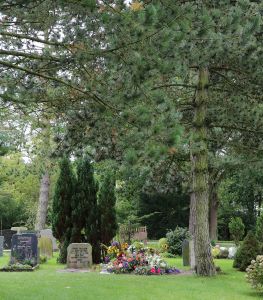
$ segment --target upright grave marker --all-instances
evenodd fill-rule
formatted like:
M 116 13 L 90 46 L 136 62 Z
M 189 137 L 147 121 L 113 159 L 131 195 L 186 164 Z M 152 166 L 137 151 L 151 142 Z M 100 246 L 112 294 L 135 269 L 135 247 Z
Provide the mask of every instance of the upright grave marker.
M 190 266 L 190 247 L 189 242 L 188 240 L 184 240 L 182 244 L 182 248 L 183 264 L 185 266 Z
M 0 257 L 3 256 L 4 242 L 4 236 L 0 236 Z
M 68 246 L 67 251 L 67 268 L 72 269 L 86 269 L 92 265 L 92 246 L 88 243 L 73 243 Z
M 11 264 L 19 263 L 24 264 L 29 264 L 33 266 L 37 265 L 38 261 L 38 240 L 36 234 L 28 233 L 24 233 L 26 234 L 17 234 L 13 235 L 12 239 L 11 254 Z
M 39 253 L 39 254 L 48 258 L 54 257 L 53 256 L 53 249 L 52 240 L 47 236 L 42 236 L 38 239 Z
M 51 239 L 52 240 L 53 250 L 54 251 L 58 251 L 58 248 L 57 243 L 55 237 L 54 237 L 51 229 L 42 229 L 44 230 L 40 230 L 40 237 L 47 237 Z

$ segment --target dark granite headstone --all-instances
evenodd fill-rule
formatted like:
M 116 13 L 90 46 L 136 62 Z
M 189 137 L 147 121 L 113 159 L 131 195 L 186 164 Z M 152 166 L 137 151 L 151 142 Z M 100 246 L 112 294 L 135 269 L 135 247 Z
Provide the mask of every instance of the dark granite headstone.
M 182 250 L 183 262 L 183 266 L 190 266 L 190 261 L 189 254 L 190 253 L 189 249 L 190 251 L 189 246 L 189 242 L 188 240 L 184 240 L 182 244 Z
M 32 265 L 33 266 L 37 265 L 38 261 L 38 240 L 36 234 L 28 233 L 24 233 L 26 234 L 14 234 L 12 238 L 11 255 L 11 264 L 17 263 L 28 264 Z
M 4 242 L 4 236 L 0 236 L 0 257 L 3 256 Z

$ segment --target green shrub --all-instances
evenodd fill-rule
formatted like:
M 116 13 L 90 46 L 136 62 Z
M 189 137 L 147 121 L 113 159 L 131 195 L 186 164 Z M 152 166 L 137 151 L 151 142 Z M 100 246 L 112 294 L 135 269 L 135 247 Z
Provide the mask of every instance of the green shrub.
M 161 238 L 158 243 L 158 247 L 160 251 L 161 252 L 165 252 L 167 251 L 169 246 L 168 245 L 167 238 Z
M 211 246 L 214 247 L 216 246 L 216 241 L 215 240 L 211 240 Z
M 253 288 L 261 290 L 263 289 L 263 255 L 258 255 L 256 258 L 256 260 L 252 260 L 251 263 L 246 270 L 247 273 L 246 276 L 247 281 L 250 283 Z
M 164 258 L 176 258 L 176 255 L 173 254 L 168 252 L 163 252 L 162 254 L 161 252 L 161 257 Z
M 262 243 L 263 243 L 263 214 L 262 214 L 257 218 L 256 227 L 256 236 L 258 240 Z
M 245 226 L 243 223 L 242 219 L 239 217 L 232 217 L 230 222 L 229 224 L 229 228 L 230 234 L 236 245 L 238 245 L 240 240 L 242 240 L 242 239 L 244 235 L 245 230 Z
M 139 250 L 143 248 L 144 248 L 144 244 L 142 242 L 136 241 L 134 242 L 133 242 L 132 246 L 138 251 Z
M 171 253 L 177 255 L 181 255 L 182 253 L 182 243 L 185 239 L 189 239 L 189 233 L 187 228 L 177 227 L 176 228 L 174 231 L 171 231 L 166 234 L 167 242 L 169 247 L 168 249 L 169 253 Z
M 39 257 L 39 263 L 42 264 L 46 263 L 47 261 L 47 256 L 41 255 Z
M 255 259 L 260 253 L 261 248 L 260 245 L 252 231 L 250 231 L 245 238 L 242 244 L 241 245 L 238 249 L 234 260 L 233 267 L 235 268 L 239 268 L 240 271 L 245 271 L 248 266 L 250 265 L 251 261 Z
M 213 247 L 212 250 L 212 254 L 213 258 L 218 258 L 220 254 L 220 248 L 216 247 Z

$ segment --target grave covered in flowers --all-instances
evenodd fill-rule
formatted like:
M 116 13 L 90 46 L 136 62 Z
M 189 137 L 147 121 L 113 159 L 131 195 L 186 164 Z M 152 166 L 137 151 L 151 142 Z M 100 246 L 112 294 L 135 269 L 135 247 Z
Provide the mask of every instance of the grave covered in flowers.
M 169 266 L 167 262 L 161 257 L 157 251 L 151 248 L 146 247 L 141 243 L 134 243 L 133 245 L 129 245 L 126 243 L 113 242 L 110 247 L 107 247 L 107 255 L 104 260 L 106 264 L 105 267 L 108 273 L 123 274 L 150 275 L 179 274 L 181 270 L 179 270 L 174 267 Z

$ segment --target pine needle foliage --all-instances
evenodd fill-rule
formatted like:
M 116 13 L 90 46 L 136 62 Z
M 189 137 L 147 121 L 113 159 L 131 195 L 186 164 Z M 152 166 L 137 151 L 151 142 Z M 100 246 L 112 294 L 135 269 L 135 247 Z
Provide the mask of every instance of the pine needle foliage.
M 56 184 L 54 198 L 53 197 L 52 216 L 52 227 L 53 233 L 60 243 L 60 255 L 58 259 L 61 263 L 66 263 L 67 248 L 70 242 L 71 233 L 72 229 L 71 214 L 72 207 L 71 205 L 73 196 L 75 192 L 75 187 L 76 181 L 69 158 L 64 156 L 59 163 L 60 173 Z

